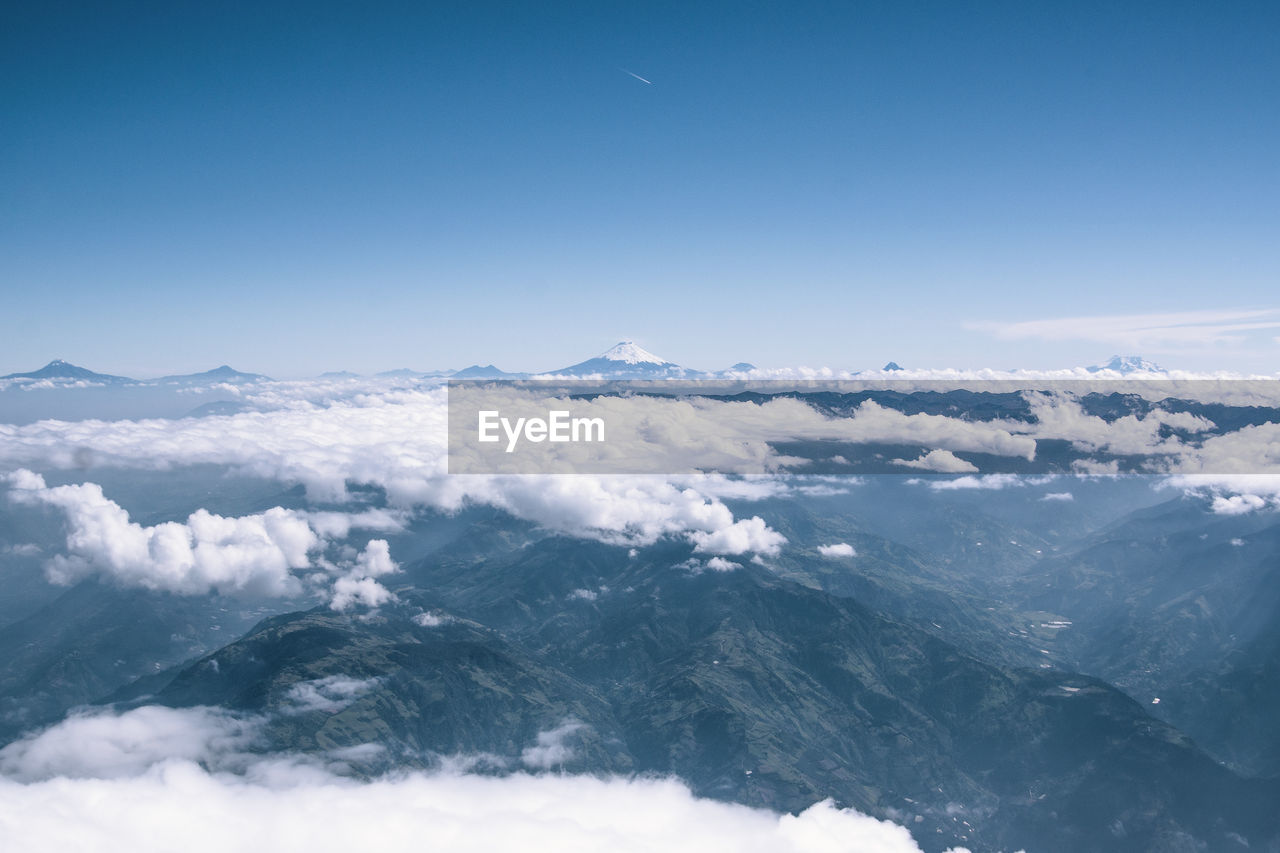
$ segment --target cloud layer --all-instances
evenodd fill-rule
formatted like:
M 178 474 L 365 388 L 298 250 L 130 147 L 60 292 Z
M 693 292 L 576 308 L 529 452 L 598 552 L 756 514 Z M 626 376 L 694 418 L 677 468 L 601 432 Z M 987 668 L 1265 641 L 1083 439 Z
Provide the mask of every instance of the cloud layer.
M 255 756 L 245 751 L 253 740 L 253 724 L 213 709 L 141 708 L 118 715 L 109 712 L 76 717 L 0 750 L 0 834 L 13 849 L 51 851 L 223 851 L 227 850 L 311 853 L 365 849 L 479 851 L 512 850 L 731 853 L 920 853 L 906 828 L 821 802 L 795 816 L 697 798 L 678 780 L 516 774 L 503 776 L 416 772 L 361 783 L 341 776 L 330 766 L 286 756 Z M 532 748 L 531 763 L 543 766 L 574 724 L 570 721 Z
M 273 410 L 179 420 L 40 422 L 23 426 L 0 425 L 0 464 L 71 469 L 100 466 L 161 470 L 186 465 L 214 465 L 265 478 L 304 484 L 311 500 L 348 501 L 348 484 L 373 485 L 384 489 L 391 506 L 405 508 L 424 506 L 453 512 L 468 504 L 488 504 L 560 533 L 628 544 L 650 544 L 665 536 L 687 536 L 703 550 L 725 549 L 720 553 L 775 552 L 784 540 L 757 519 L 737 520 L 718 497 L 718 491 L 739 499 L 772 494 L 783 486 L 737 484 L 720 477 L 671 478 L 651 476 L 569 477 L 450 477 L 446 472 L 446 400 L 442 388 L 361 394 L 338 400 L 309 400 L 302 385 L 295 396 L 272 400 Z M 350 595 L 361 595 L 358 578 L 346 584 Z
M 411 389 L 317 382 L 271 383 L 246 394 L 245 403 L 256 408 L 238 414 L 174 420 L 39 422 L 22 426 L 0 425 L 0 465 L 89 470 L 99 466 L 156 469 L 205 464 L 304 486 L 312 500 L 348 502 L 352 484 L 382 488 L 392 512 L 380 520 L 343 513 L 301 513 L 278 510 L 233 520 L 202 511 L 183 521 L 147 528 L 134 524 L 91 483 L 39 491 L 39 500 L 62 508 L 80 534 L 54 572 L 64 580 L 101 570 L 124 582 L 180 591 L 207 589 L 284 593 L 293 588 L 293 576 L 321 542 L 340 539 L 355 525 L 384 530 L 394 517 L 422 506 L 449 512 L 474 504 L 494 506 L 554 532 L 628 546 L 649 545 L 665 537 L 683 538 L 704 553 L 729 556 L 778 554 L 786 539 L 758 516 L 739 517 L 724 504 L 812 488 L 775 478 L 737 480 L 708 475 L 449 476 L 447 394 L 438 386 Z M 829 416 L 800 400 L 779 397 L 762 403 L 661 399 L 588 401 L 586 415 L 607 414 L 622 405 L 642 407 L 643 429 L 608 451 L 624 461 L 664 452 L 679 466 L 743 463 L 782 472 L 789 461 L 775 453 L 769 442 L 796 441 L 896 444 L 923 448 L 894 461 L 905 470 L 976 475 L 977 464 L 959 453 L 1033 460 L 1039 439 L 1067 440 L 1079 452 L 1104 456 L 1073 461 L 1082 473 L 1114 473 L 1119 467 L 1107 454 L 1126 454 L 1145 461 L 1153 473 L 1254 473 L 1261 465 L 1280 471 L 1280 426 L 1265 423 L 1218 436 L 1205 418 L 1159 410 L 1107 420 L 1088 413 L 1067 394 L 1027 392 L 1034 419 L 986 421 L 927 414 L 905 414 L 866 400 L 846 417 Z M 373 571 L 353 572 L 335 569 L 334 607 L 374 606 L 391 598 Z M 978 477 L 938 482 L 938 488 L 993 487 L 1001 481 Z

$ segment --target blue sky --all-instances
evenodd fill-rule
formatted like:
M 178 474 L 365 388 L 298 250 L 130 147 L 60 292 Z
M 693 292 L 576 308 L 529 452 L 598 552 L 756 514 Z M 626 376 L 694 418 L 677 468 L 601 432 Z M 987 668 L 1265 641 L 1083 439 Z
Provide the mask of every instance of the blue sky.
M 440 368 L 492 361 L 508 369 L 553 369 L 591 356 L 625 337 L 686 366 L 783 365 L 1056 367 L 1100 361 L 1114 352 L 1139 352 L 1172 367 L 1280 369 L 1280 8 L 1271 3 L 1191 4 L 1028 3 L 336 4 L 267 4 L 30 4 L 8 11 L 0 36 L 0 179 L 6 201 L 0 207 L 0 371 L 31 369 L 56 356 L 106 371 L 144 376 L 218 365 L 292 376 L 333 369 Z

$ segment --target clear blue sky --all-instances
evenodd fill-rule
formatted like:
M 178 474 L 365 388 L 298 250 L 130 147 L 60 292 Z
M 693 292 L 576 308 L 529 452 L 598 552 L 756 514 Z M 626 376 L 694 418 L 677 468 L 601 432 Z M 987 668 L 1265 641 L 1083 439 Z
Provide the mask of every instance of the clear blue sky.
M 769 365 L 1068 366 L 1131 350 L 1182 368 L 1280 369 L 1280 6 L 1274 3 L 511 3 L 313 3 L 8 3 L 0 30 L 0 371 L 32 369 L 57 356 L 108 372 L 147 375 L 230 364 L 284 376 L 334 369 L 441 368 L 491 361 L 508 369 L 552 369 L 593 355 L 626 336 L 679 363 L 711 369 L 741 360 Z

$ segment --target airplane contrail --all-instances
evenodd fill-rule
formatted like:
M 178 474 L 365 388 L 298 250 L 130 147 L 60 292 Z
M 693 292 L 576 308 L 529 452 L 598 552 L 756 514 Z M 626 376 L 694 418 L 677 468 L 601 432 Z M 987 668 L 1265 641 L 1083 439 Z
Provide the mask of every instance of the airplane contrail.
M 618 69 L 621 70 L 625 73 L 640 81 L 653 86 L 652 81 L 651 81 L 624 68 Z

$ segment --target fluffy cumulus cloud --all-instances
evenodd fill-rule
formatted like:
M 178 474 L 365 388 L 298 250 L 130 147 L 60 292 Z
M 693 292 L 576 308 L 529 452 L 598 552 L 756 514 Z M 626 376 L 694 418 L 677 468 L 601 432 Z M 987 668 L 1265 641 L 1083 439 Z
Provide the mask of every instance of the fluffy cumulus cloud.
M 401 522 L 397 515 L 379 509 L 349 514 L 330 512 L 312 513 L 275 507 L 259 514 L 228 518 L 199 509 L 183 521 L 144 526 L 132 521 L 126 510 L 105 496 L 99 484 L 87 483 L 49 487 L 40 475 L 21 469 L 4 477 L 10 502 L 28 505 L 44 505 L 60 511 L 66 519 L 66 553 L 54 555 L 46 564 L 46 574 L 53 583 L 65 584 L 96 574 L 126 586 L 184 594 L 218 593 L 273 597 L 299 594 L 305 589 L 296 572 L 319 564 L 334 576 L 331 605 L 337 611 L 359 606 L 376 607 L 395 598 L 377 579 L 398 570 L 385 540 L 372 540 L 353 560 L 336 564 L 322 558 L 322 551 L 332 538 L 345 538 L 354 528 L 397 530 Z
M 255 724 L 214 710 L 141 708 L 127 713 L 77 717 L 0 750 L 0 831 L 12 849 L 52 851 L 219 851 L 230 850 L 311 853 L 373 848 L 384 851 L 420 851 L 425 846 L 456 851 L 524 850 L 722 853 L 916 853 L 920 850 L 905 827 L 819 802 L 796 816 L 697 798 L 679 780 L 606 778 L 551 774 L 472 775 L 458 772 L 414 773 L 360 782 L 338 775 L 339 763 L 250 754 Z M 536 743 L 535 765 L 554 766 L 553 751 L 572 735 L 571 720 Z
M 22 469 L 8 476 L 11 501 L 59 508 L 67 516 L 67 554 L 57 556 L 47 565 L 50 579 L 58 583 L 68 583 L 90 574 L 104 574 L 126 585 L 186 594 L 210 592 L 286 595 L 300 590 L 292 571 L 310 565 L 309 553 L 321 542 L 302 515 L 277 507 L 263 513 L 230 519 L 200 509 L 183 522 L 169 522 L 147 527 L 137 524 L 122 507 L 105 497 L 100 486 L 93 483 L 48 487 L 42 477 Z
M 399 567 L 390 557 L 389 544 L 384 540 L 371 540 L 347 572 L 335 580 L 330 605 L 331 609 L 340 612 L 357 607 L 377 608 L 383 604 L 396 600 L 395 596 L 379 582 L 377 578 L 400 571 Z
M 913 460 L 897 459 L 892 460 L 892 464 L 940 473 L 976 473 L 979 469 L 971 463 L 956 456 L 951 451 L 934 449 Z
M 817 550 L 821 556 L 834 559 L 845 558 L 850 558 L 855 556 L 855 549 L 849 543 L 842 542 L 819 546 Z
M 747 519 L 739 520 L 726 526 L 708 530 L 696 530 L 688 535 L 695 545 L 695 551 L 735 555 L 751 552 L 770 555 L 777 554 L 786 540 L 783 535 L 774 531 L 757 515 Z

